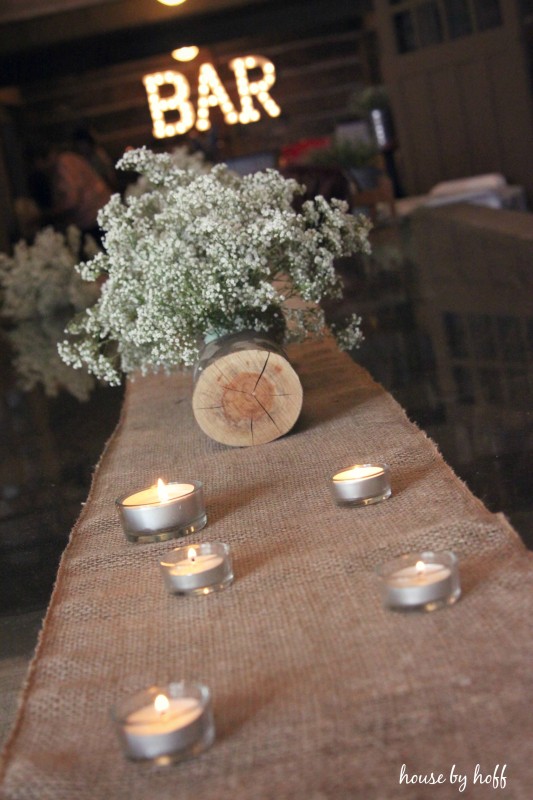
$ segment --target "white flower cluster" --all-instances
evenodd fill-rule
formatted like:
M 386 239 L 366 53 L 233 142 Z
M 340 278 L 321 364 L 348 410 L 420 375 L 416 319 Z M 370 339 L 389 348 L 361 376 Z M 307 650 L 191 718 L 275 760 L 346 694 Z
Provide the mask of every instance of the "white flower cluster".
M 81 401 L 87 400 L 95 384 L 93 376 L 86 372 L 75 370 L 60 359 L 57 347 L 63 335 L 67 317 L 61 316 L 51 316 L 42 318 L 25 320 L 21 322 L 9 332 L 10 342 L 16 354 L 14 361 L 20 387 L 27 391 L 32 390 L 36 385 L 41 384 L 46 394 L 52 397 L 57 396 L 60 390 L 65 390 Z
M 106 275 L 99 300 L 68 326 L 69 339 L 59 346 L 62 358 L 77 369 L 84 365 L 99 378 L 118 385 L 122 373 L 153 371 L 193 365 L 206 335 L 248 329 L 264 331 L 285 326 L 287 316 L 299 319 L 298 339 L 324 328 L 320 309 L 286 309 L 286 302 L 295 295 L 310 303 L 341 295 L 341 282 L 333 266 L 334 258 L 369 249 L 367 220 L 350 215 L 341 201 L 328 202 L 320 196 L 304 203 L 300 212 L 294 210 L 293 201 L 303 188 L 273 170 L 240 177 L 219 164 L 206 173 L 178 168 L 167 153 L 158 155 L 143 148 L 125 153 L 118 166 L 134 170 L 144 176 L 152 188 L 124 201 L 116 194 L 99 214 L 99 223 L 106 232 L 104 239 L 105 252 L 78 268 L 85 280 Z M 351 322 L 351 342 L 357 335 L 357 326 Z
M 185 170 L 199 174 L 209 172 L 212 168 L 212 164 L 206 160 L 204 154 L 200 151 L 190 153 L 187 147 L 183 146 L 174 148 L 166 159 L 169 169 L 176 168 Z M 154 184 L 150 181 L 146 175 L 140 175 L 134 183 L 129 184 L 124 193 L 125 199 L 143 194 L 155 188 Z
M 86 400 L 95 381 L 88 375 L 82 375 L 66 365 L 59 357 L 57 346 L 63 335 L 66 321 L 75 313 L 94 303 L 99 293 L 98 285 L 82 280 L 75 267 L 80 258 L 81 232 L 72 226 L 65 236 L 48 227 L 37 233 L 33 245 L 21 240 L 15 247 L 13 257 L 0 253 L 0 284 L 3 289 L 1 315 L 8 323 L 7 334 L 15 354 L 14 362 L 22 388 L 29 390 L 40 382 L 48 395 L 55 396 L 62 387 L 79 399 Z M 88 240 L 85 253 L 90 256 L 97 252 L 94 240 Z

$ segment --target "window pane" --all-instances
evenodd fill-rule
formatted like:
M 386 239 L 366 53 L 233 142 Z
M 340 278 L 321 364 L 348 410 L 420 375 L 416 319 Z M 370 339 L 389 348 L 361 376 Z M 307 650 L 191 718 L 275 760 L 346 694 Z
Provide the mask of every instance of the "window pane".
M 398 52 L 403 53 L 409 52 L 417 49 L 412 13 L 408 11 L 399 13 L 394 16 L 394 22 Z
M 446 312 L 443 316 L 444 327 L 445 327 L 447 341 L 450 354 L 453 358 L 459 358 L 466 357 L 468 353 L 466 341 L 467 341 L 466 327 L 464 319 L 461 315 L 451 312 Z
M 533 0 L 521 0 L 520 6 L 521 14 L 524 16 L 528 15 L 532 13 L 533 13 Z
M 508 399 L 508 405 L 512 408 L 530 411 L 532 399 L 529 386 L 528 375 L 526 371 L 519 368 L 509 368 L 506 372 Z
M 425 46 L 441 42 L 443 40 L 441 20 L 437 4 L 436 2 L 429 2 L 417 8 L 417 21 L 420 45 Z
M 500 374 L 497 369 L 484 368 L 479 370 L 479 378 L 480 392 L 483 399 L 486 403 L 502 405 L 503 401 L 503 392 L 501 383 Z
M 520 321 L 517 317 L 506 316 L 497 318 L 497 325 L 498 335 L 503 356 L 506 360 L 521 361 L 526 360 L 526 350 L 525 343 L 523 339 Z
M 502 25 L 501 13 L 499 0 L 475 0 L 474 6 L 475 8 L 477 28 L 482 31 Z
M 477 358 L 488 360 L 496 360 L 498 355 L 495 330 L 494 329 L 494 318 L 488 315 L 472 315 L 469 319 L 469 327 L 474 355 Z
M 473 404 L 475 396 L 473 381 L 471 372 L 467 369 L 461 366 L 455 366 L 452 371 L 456 386 L 458 396 L 457 398 L 460 403 L 467 404 Z
M 533 318 L 532 318 L 528 320 L 527 327 L 527 335 L 529 351 L 533 353 Z
M 472 20 L 470 14 L 468 0 L 445 0 L 445 6 L 450 38 L 456 38 L 471 34 L 473 30 Z

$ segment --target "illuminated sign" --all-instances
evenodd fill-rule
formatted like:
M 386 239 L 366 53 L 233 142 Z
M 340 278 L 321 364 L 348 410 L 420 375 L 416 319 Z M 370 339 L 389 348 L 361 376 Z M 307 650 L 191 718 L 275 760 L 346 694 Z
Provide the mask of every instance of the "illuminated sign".
M 221 80 L 213 64 L 207 62 L 200 65 L 198 76 L 198 95 L 196 111 L 190 99 L 190 84 L 183 74 L 173 70 L 144 75 L 143 80 L 147 95 L 153 126 L 153 135 L 157 138 L 165 138 L 183 134 L 194 126 L 200 131 L 206 131 L 211 127 L 210 109 L 218 105 L 227 124 L 232 125 L 237 123 L 246 124 L 258 121 L 261 117 L 260 111 L 254 104 L 254 97 L 270 117 L 278 117 L 282 111 L 268 91 L 275 82 L 275 66 L 267 59 L 256 54 L 233 59 L 229 65 L 235 75 L 237 90 L 239 95 L 240 109 L 236 109 Z M 261 77 L 251 81 L 249 73 L 253 70 L 260 70 Z M 178 112 L 180 118 L 176 121 L 169 121 L 168 112 Z M 165 87 L 164 95 L 161 88 Z
M 192 61 L 198 56 L 199 52 L 199 48 L 193 45 L 191 46 L 183 46 L 174 50 L 171 54 L 173 58 L 179 61 L 184 62 Z

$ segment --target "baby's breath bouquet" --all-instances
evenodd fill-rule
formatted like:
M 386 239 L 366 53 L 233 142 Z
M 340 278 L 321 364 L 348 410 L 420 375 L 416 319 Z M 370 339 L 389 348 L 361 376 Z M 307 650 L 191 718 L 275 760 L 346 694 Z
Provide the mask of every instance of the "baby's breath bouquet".
M 208 161 L 202 151 L 190 152 L 188 148 L 184 146 L 180 146 L 173 149 L 170 153 L 170 163 L 167 162 L 167 168 L 171 167 L 184 170 L 198 174 L 204 174 L 212 170 L 213 164 Z M 146 174 L 140 174 L 135 182 L 129 184 L 124 193 L 125 199 L 143 194 L 156 188 L 150 181 Z
M 317 304 L 324 298 L 340 296 L 343 290 L 333 262 L 335 258 L 368 249 L 368 222 L 347 213 L 346 203 L 319 197 L 304 203 L 300 211 L 294 210 L 293 201 L 303 188 L 272 170 L 240 177 L 221 164 L 206 172 L 179 168 L 169 154 L 155 154 L 144 148 L 127 152 L 117 165 L 124 170 L 133 170 L 144 177 L 148 191 L 122 199 L 116 194 L 100 212 L 99 223 L 105 231 L 104 251 L 77 268 L 86 281 L 105 276 L 99 301 L 72 321 L 68 328 L 69 339 L 59 345 L 62 358 L 74 367 L 86 366 L 88 370 L 111 384 L 119 384 L 122 373 L 158 371 L 194 364 L 206 337 L 245 330 L 268 331 L 273 327 L 286 328 L 293 339 L 301 340 L 311 334 L 320 334 L 324 327 L 324 315 Z M 354 347 L 360 337 L 359 320 L 353 317 L 339 337 L 345 347 Z M 305 301 L 293 307 L 295 295 Z
M 14 352 L 14 364 L 22 389 L 30 390 L 40 383 L 48 395 L 54 396 L 63 388 L 81 400 L 87 400 L 95 380 L 89 375 L 77 372 L 59 359 L 58 344 L 63 337 L 65 324 L 74 312 L 78 312 L 95 302 L 99 292 L 98 285 L 82 280 L 75 268 L 82 253 L 81 232 L 72 225 L 64 235 L 49 227 L 38 232 L 33 243 L 22 241 L 15 245 L 13 255 L 0 254 L 0 281 L 1 293 L 0 316 L 5 322 L 5 330 Z M 83 252 L 87 256 L 93 256 L 98 251 L 95 242 L 88 237 Z

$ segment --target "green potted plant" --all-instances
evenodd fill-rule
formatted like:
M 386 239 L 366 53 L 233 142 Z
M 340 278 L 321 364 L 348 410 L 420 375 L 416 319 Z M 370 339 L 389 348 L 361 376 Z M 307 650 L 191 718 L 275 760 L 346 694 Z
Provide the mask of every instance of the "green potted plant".
M 358 119 L 367 119 L 372 110 L 377 109 L 384 111 L 390 109 L 390 102 L 387 90 L 384 85 L 371 85 L 356 89 L 351 95 L 346 106 L 349 114 Z
M 334 139 L 329 147 L 315 151 L 310 157 L 310 161 L 319 166 L 335 167 L 348 173 L 349 177 L 356 182 L 358 189 L 362 191 L 375 187 L 382 171 L 377 165 L 378 149 L 374 143 L 361 140 L 355 141 L 348 139 Z

